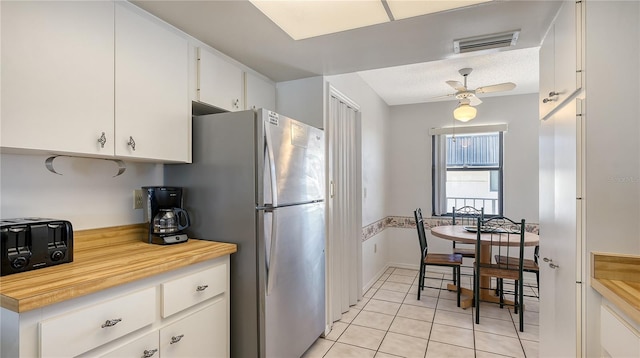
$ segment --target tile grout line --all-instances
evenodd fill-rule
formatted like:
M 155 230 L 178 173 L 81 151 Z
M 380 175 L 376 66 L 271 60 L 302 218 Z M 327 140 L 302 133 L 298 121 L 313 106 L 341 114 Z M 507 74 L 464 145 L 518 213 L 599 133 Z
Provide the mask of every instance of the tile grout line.
M 390 332 L 400 335 L 417 339 L 426 340 L 426 345 L 423 356 L 426 358 L 432 339 L 432 335 L 437 314 L 445 312 L 454 312 L 448 307 L 450 301 L 445 308 L 443 299 L 450 300 L 442 295 L 442 291 L 446 289 L 442 287 L 449 279 L 445 273 L 439 273 L 440 278 L 432 277 L 425 277 L 425 279 L 438 280 L 440 284 L 438 291 L 437 296 L 420 295 L 426 298 L 435 299 L 435 307 L 432 308 L 426 305 L 414 304 L 407 302 L 410 294 L 417 294 L 417 292 L 412 293 L 411 291 L 414 286 L 419 290 L 419 275 L 414 274 L 412 283 L 407 283 L 403 280 L 397 281 L 390 280 L 391 277 L 398 268 L 394 267 L 390 272 L 385 271 L 383 275 L 387 275 L 384 279 L 380 278 L 377 282 L 381 282 L 378 288 L 371 287 L 366 293 L 368 297 L 362 296 L 368 300 L 358 310 L 356 307 L 357 312 L 348 323 L 346 321 L 346 327 L 329 346 L 322 356 L 325 357 L 336 347 L 336 343 L 340 343 L 361 349 L 366 349 L 373 352 L 374 356 L 380 353 L 393 356 L 397 356 L 393 353 L 387 353 L 380 350 L 386 338 L 388 338 Z M 411 307 L 421 307 L 433 309 L 433 315 L 431 319 L 429 331 L 426 339 L 421 336 L 415 336 L 411 334 L 399 333 L 391 331 L 393 325 L 400 318 L 419 321 L 425 321 L 421 319 L 414 319 L 410 317 L 399 316 L 400 311 L 404 306 Z M 384 333 L 376 349 L 372 349 L 345 342 L 337 342 L 351 326 L 361 327 L 378 330 Z M 361 315 L 362 311 L 366 311 L 370 313 L 386 315 L 393 317 L 387 328 L 383 330 L 378 328 L 358 324 L 353 322 Z M 394 314 L 364 309 L 374 300 L 379 301 L 397 304 L 399 305 Z M 387 300 L 373 297 L 382 290 L 403 294 L 401 302 Z M 508 308 L 509 319 L 516 334 L 522 352 L 526 358 L 527 354 L 518 329 L 516 326 L 512 312 Z M 476 342 L 476 330 L 474 308 L 472 308 L 471 315 L 472 325 L 473 349 L 474 357 L 477 357 L 479 351 Z M 408 285 L 409 287 L 406 292 L 382 288 L 387 282 L 398 284 Z M 515 337 L 499 333 L 487 332 L 482 331 L 488 334 L 513 338 Z M 438 343 L 469 349 L 468 347 L 455 345 L 451 343 L 440 342 Z M 535 296 L 539 301 L 539 294 L 531 286 L 531 290 Z M 495 317 L 486 317 L 501 321 L 508 321 Z M 409 277 L 412 275 L 397 274 L 396 275 Z M 454 326 L 447 324 L 443 325 L 460 328 L 465 327 Z M 487 352 L 498 355 L 503 355 L 495 352 Z M 530 342 L 540 343 L 538 341 L 526 340 Z

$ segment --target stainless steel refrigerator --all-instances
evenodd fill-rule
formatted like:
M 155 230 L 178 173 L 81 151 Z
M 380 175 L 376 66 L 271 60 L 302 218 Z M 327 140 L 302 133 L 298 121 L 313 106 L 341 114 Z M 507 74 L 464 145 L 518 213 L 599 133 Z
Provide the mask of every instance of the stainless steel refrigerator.
M 231 255 L 231 298 L 231 357 L 260 357 L 289 358 L 300 357 L 325 329 L 325 232 L 324 131 L 264 109 L 193 116 L 193 164 L 164 165 L 165 185 L 184 186 L 184 207 L 191 215 L 190 237 L 201 239 L 237 243 L 238 251 Z

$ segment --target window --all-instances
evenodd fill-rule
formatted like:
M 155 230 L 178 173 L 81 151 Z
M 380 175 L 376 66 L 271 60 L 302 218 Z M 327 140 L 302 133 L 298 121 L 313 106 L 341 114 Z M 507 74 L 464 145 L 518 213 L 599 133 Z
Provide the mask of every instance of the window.
M 461 207 L 467 205 L 479 208 L 484 208 L 485 215 L 502 215 L 503 201 L 503 162 L 502 158 L 503 148 L 503 131 L 479 132 L 453 134 L 443 130 L 441 134 L 433 134 L 432 143 L 433 215 L 445 215 L 450 214 L 453 207 Z

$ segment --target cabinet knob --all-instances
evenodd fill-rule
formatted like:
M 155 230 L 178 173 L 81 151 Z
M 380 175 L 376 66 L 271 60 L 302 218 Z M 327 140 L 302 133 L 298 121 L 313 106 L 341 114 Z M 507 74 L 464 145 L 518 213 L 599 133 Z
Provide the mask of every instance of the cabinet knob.
M 122 321 L 122 319 L 120 318 L 116 319 L 113 319 L 105 321 L 105 322 L 106 323 L 102 324 L 101 328 L 105 328 L 114 326 L 118 323 Z
M 102 132 L 102 133 L 99 139 L 98 138 L 98 143 L 100 143 L 102 149 L 105 145 L 107 140 L 106 137 L 105 132 Z
M 208 287 L 208 285 L 201 285 L 197 286 L 197 287 L 196 291 L 200 292 L 206 290 Z
M 153 356 L 158 350 L 157 347 L 156 349 L 148 350 L 144 350 L 143 354 L 143 358 L 149 358 Z
M 128 145 L 133 149 L 131 150 L 135 151 L 136 144 L 135 141 L 132 136 L 130 136 L 129 141 L 128 143 L 127 141 L 127 145 Z
M 174 344 L 179 342 L 184 336 L 184 334 L 182 334 L 177 336 L 173 336 L 172 335 L 170 344 Z

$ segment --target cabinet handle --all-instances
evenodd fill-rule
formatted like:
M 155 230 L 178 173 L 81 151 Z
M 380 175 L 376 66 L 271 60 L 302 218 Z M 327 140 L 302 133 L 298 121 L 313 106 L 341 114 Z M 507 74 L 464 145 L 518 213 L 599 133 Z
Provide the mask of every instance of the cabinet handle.
M 136 144 L 132 136 L 131 135 L 128 143 L 127 141 L 127 145 L 131 146 L 132 150 L 135 151 Z
M 182 334 L 177 336 L 173 336 L 172 335 L 170 344 L 178 343 L 184 336 L 184 334 Z
M 102 324 L 101 328 L 105 328 L 114 326 L 118 323 L 122 321 L 122 319 L 120 318 L 116 319 L 113 319 L 105 321 L 105 322 L 106 323 Z
M 143 358 L 149 358 L 153 356 L 158 350 L 157 347 L 156 349 L 148 350 L 144 350 L 143 354 Z
M 105 145 L 107 140 L 106 137 L 105 132 L 102 132 L 101 136 L 98 140 L 98 143 L 100 143 L 102 149 Z
M 549 92 L 549 97 L 543 99 L 543 103 L 547 103 L 555 100 L 552 97 L 560 96 L 558 95 L 561 93 L 553 91 L 551 92 Z
M 559 265 L 554 264 L 552 260 L 553 259 L 549 259 L 545 257 L 544 259 L 543 257 L 543 261 L 549 263 L 549 267 L 553 269 L 559 268 Z
M 196 291 L 200 292 L 206 290 L 208 287 L 208 285 L 201 285 L 197 286 L 197 287 Z

